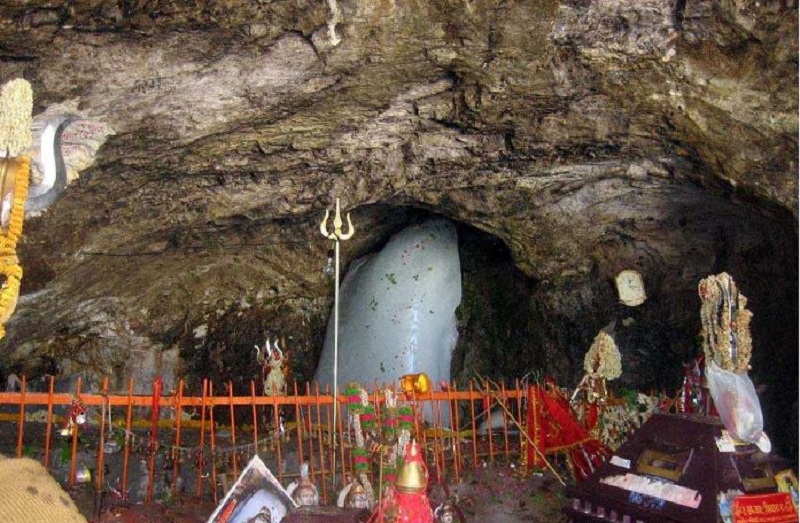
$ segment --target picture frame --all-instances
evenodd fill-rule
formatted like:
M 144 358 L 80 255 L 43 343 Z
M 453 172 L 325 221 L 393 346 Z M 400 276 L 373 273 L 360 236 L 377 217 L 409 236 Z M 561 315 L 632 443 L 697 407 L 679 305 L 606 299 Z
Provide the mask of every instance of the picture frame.
M 234 485 L 226 494 L 206 523 L 278 523 L 283 520 L 290 511 L 297 506 L 289 494 L 280 484 L 258 455 L 255 455 L 242 472 Z

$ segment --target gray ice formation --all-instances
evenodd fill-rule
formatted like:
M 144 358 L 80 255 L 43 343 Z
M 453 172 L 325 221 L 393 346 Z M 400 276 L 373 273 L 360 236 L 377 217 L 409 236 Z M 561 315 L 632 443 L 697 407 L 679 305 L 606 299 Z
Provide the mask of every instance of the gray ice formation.
M 348 383 L 357 382 L 370 392 L 375 384 L 397 384 L 398 378 L 406 374 L 426 373 L 434 384 L 450 380 L 451 355 L 457 341 L 455 310 L 461 300 L 461 278 L 456 229 L 452 223 L 443 219 L 434 219 L 407 228 L 396 234 L 380 252 L 354 261 L 342 282 L 340 290 L 339 353 L 338 383 L 340 395 Z M 315 377 L 322 387 L 328 384 L 333 391 L 333 313 L 328 325 L 323 351 Z

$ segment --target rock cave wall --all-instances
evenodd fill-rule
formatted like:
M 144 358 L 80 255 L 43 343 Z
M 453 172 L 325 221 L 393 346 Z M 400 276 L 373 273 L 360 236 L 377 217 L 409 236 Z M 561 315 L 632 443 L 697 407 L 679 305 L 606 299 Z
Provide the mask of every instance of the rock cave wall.
M 411 2 L 277 0 L 270 2 L 122 2 L 81 0 L 58 6 L 40 0 L 0 6 L 0 83 L 21 76 L 33 83 L 35 115 L 63 106 L 113 130 L 94 160 L 43 215 L 26 221 L 19 252 L 25 272 L 21 299 L 0 346 L 0 370 L 40 374 L 57 358 L 71 376 L 82 372 L 93 384 L 102 374 L 143 378 L 166 368 L 186 377 L 193 388 L 207 372 L 244 388 L 253 376 L 252 347 L 269 335 L 282 337 L 293 354 L 292 378 L 312 376 L 332 302 L 332 286 L 321 270 L 329 247 L 316 230 L 325 210 L 337 196 L 352 213 L 360 234 L 343 246 L 344 264 L 379 248 L 395 231 L 431 212 L 459 225 L 464 290 L 453 370 L 462 384 L 474 371 L 509 380 L 531 370 L 552 374 L 566 384 L 577 381 L 583 355 L 597 331 L 614 320 L 626 368 L 619 387 L 671 387 L 680 379 L 680 365 L 698 349 L 699 305 L 695 286 L 708 273 L 731 272 L 753 310 L 753 378 L 761 385 L 768 430 L 786 435 L 776 443 L 783 453 L 796 457 L 795 430 L 776 430 L 788 411 L 797 420 L 798 281 L 797 2 L 645 0 L 508 2 L 503 0 Z M 643 273 L 649 299 L 637 309 L 618 305 L 612 276 L 629 267 Z M 130 366 L 131 355 L 147 355 L 138 371 Z

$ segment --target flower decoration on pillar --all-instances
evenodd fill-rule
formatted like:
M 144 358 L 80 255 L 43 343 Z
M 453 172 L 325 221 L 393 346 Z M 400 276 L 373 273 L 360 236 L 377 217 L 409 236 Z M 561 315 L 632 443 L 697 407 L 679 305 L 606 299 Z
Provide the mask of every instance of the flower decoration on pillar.
M 413 428 L 414 417 L 413 413 L 413 409 L 411 405 L 405 404 L 398 407 L 398 427 L 400 431 L 411 431 Z
M 371 460 L 370 453 L 367 447 L 362 422 L 362 416 L 369 411 L 372 415 L 371 422 L 374 428 L 374 409 L 369 403 L 369 398 L 365 390 L 356 383 L 350 383 L 345 387 L 350 423 L 353 429 L 356 445 L 351 449 L 354 471 L 372 505 L 374 498 L 374 493 L 368 475 L 370 471 Z

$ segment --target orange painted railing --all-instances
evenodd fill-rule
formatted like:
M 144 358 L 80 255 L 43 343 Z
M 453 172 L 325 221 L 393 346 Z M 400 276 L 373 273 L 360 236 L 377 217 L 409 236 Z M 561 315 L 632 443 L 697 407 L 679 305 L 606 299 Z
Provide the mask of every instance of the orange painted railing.
M 87 425 L 74 424 L 66 436 L 70 444 L 69 475 L 65 482 L 71 485 L 84 479 L 78 476 L 78 441 L 82 434 L 97 445 L 93 470 L 95 493 L 111 487 L 105 478 L 106 444 L 122 453 L 121 472 L 114 492 L 124 499 L 130 484 L 130 454 L 138 454 L 147 467 L 146 501 L 153 499 L 157 477 L 155 453 L 166 451 L 163 475 L 170 471 L 173 479 L 166 490 L 173 496 L 188 495 L 179 485 L 180 465 L 188 456 L 194 459 L 194 496 L 198 498 L 210 495 L 216 503 L 254 453 L 274 458 L 277 464 L 277 478 L 282 483 L 298 475 L 281 466 L 288 453 L 293 453 L 300 463 L 310 462 L 312 476 L 320 487 L 321 496 L 326 502 L 336 496 L 334 478 L 339 481 L 353 471 L 352 457 L 347 453 L 333 465 L 334 443 L 341 449 L 348 447 L 349 431 L 338 416 L 338 428 L 331 427 L 333 398 L 328 389 L 321 393 L 318 385 L 292 386 L 292 395 L 275 397 L 256 395 L 256 382 L 250 382 L 248 396 L 234 396 L 231 382 L 215 387 L 211 380 L 203 380 L 200 396 L 187 395 L 182 379 L 175 390 L 162 395 L 158 379 L 152 395 L 133 395 L 134 381 L 129 381 L 126 394 L 110 394 L 107 378 L 102 380 L 99 392 L 86 392 L 79 378 L 72 393 L 55 393 L 53 377 L 47 383 L 47 392 L 27 391 L 29 382 L 23 376 L 19 392 L 0 392 L 0 431 L 4 422 L 17 423 L 16 449 L 0 448 L 0 453 L 35 454 L 52 470 L 53 430 L 67 425 L 72 407 L 77 404 L 87 408 Z M 501 400 L 512 412 L 522 412 L 525 394 L 518 381 L 513 389 L 489 390 L 487 385 L 475 387 L 470 381 L 468 390 L 459 391 L 452 384 L 444 390 L 415 396 L 409 400 L 414 410 L 414 431 L 433 475 L 458 481 L 465 467 L 479 467 L 486 461 L 501 459 L 510 461 L 519 457 L 523 435 L 510 423 L 506 409 L 498 409 L 505 421 L 494 431 L 478 431 L 488 405 Z M 370 399 L 379 417 L 385 400 L 377 385 Z M 116 448 L 117 440 L 106 441 L 113 432 L 124 435 L 124 442 Z M 67 406 L 67 415 L 56 416 L 53 409 Z M 338 399 L 342 413 L 346 414 L 347 397 Z M 220 414 L 229 418 L 225 426 L 219 424 Z M 29 427 L 42 424 L 45 430 L 32 431 Z M 282 410 L 289 414 L 288 421 L 283 419 Z M 169 415 L 158 417 L 158 410 Z

